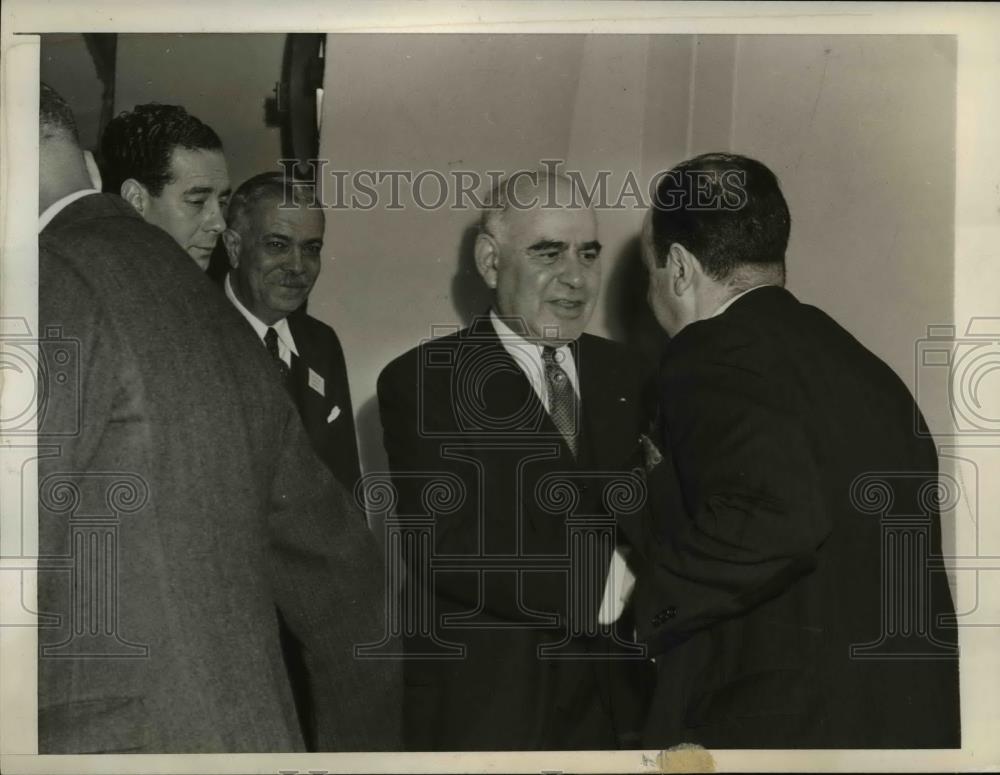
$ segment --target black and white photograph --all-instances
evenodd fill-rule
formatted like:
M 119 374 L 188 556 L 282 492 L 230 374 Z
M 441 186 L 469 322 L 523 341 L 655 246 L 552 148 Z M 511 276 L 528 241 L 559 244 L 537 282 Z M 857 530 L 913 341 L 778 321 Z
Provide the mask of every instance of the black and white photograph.
M 32 4 L 5 3 L 3 42 L 3 255 L 0 279 L 0 418 L 3 522 L 0 537 L 0 758 L 5 772 L 453 772 L 968 771 L 1000 766 L 1000 261 L 1000 14 L 987 4 L 505 3 L 157 4 Z

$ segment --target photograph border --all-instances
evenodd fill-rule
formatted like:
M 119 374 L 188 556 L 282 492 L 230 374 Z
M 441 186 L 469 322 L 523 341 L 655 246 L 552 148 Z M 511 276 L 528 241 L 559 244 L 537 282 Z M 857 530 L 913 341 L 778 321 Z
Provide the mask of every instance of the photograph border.
M 3 331 L 38 336 L 37 296 L 23 290 L 37 287 L 37 118 L 40 32 L 304 32 L 448 33 L 954 35 L 958 44 L 954 310 L 955 331 L 964 332 L 971 320 L 997 314 L 1000 283 L 1000 8 L 968 4 L 893 6 L 882 3 L 693 3 L 621 2 L 395 3 L 289 2 L 279 6 L 254 0 L 212 8 L 212 2 L 157 2 L 155 9 L 119 2 L 30 4 L 30 0 L 7 0 L 2 8 L 2 165 L 0 301 Z M 366 753 L 37 756 L 37 637 L 33 626 L 18 626 L 17 615 L 36 609 L 34 563 L 25 558 L 37 553 L 37 481 L 31 472 L 32 437 L 7 437 L 0 444 L 0 538 L 0 769 L 7 773 L 78 772 L 234 773 L 403 772 L 553 772 L 794 771 L 977 771 L 1000 766 L 1000 692 L 977 676 L 1000 676 L 1000 628 L 961 628 L 962 750 L 811 751 L 717 750 L 503 753 Z M 987 621 L 1000 621 L 1000 556 L 974 558 L 974 571 L 956 573 L 956 611 L 982 610 Z M 987 471 L 993 446 L 985 438 L 957 436 L 941 444 Z M 30 404 L 36 387 L 29 374 L 0 374 L 4 405 Z M 1000 503 L 978 503 L 979 544 L 1000 547 Z M 957 529 L 974 530 L 972 520 L 959 519 Z M 942 462 L 942 475 L 956 474 Z

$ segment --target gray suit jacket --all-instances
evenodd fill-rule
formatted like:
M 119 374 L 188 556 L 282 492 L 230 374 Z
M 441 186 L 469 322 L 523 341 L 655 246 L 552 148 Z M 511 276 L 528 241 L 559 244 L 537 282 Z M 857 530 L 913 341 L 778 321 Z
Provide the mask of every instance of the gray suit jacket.
M 316 700 L 318 744 L 322 750 L 379 750 L 399 747 L 398 665 L 354 659 L 354 645 L 382 638 L 384 585 L 381 556 L 351 500 L 316 457 L 269 358 L 222 295 L 163 231 L 144 223 L 125 202 L 111 195 L 89 195 L 60 212 L 40 236 L 40 322 L 48 375 L 40 384 L 40 407 L 39 740 L 40 753 L 131 752 L 222 752 L 302 750 L 302 739 L 279 646 L 277 612 L 303 646 Z

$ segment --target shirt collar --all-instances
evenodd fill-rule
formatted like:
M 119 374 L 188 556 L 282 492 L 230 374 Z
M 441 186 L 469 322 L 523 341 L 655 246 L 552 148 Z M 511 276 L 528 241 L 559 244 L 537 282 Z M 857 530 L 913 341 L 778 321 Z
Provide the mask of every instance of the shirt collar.
M 223 283 L 226 295 L 243 317 L 249 322 L 259 339 L 263 340 L 269 327 L 245 307 L 233 291 L 228 272 Z M 279 339 L 297 357 L 299 354 L 286 317 L 281 319 L 270 326 L 275 329 Z
M 718 316 L 725 312 L 728 308 L 738 300 L 751 292 L 760 288 L 772 286 L 772 283 L 766 283 L 754 286 L 743 291 L 728 299 L 713 312 L 709 317 L 713 317 Z
M 540 399 L 547 405 L 545 374 L 544 364 L 542 358 L 543 345 L 524 339 L 508 325 L 491 308 L 490 319 L 494 329 L 504 348 L 525 374 Z M 580 395 L 578 375 L 572 348 L 567 343 L 555 348 L 557 361 L 568 377 L 576 393 Z
M 38 229 L 39 234 L 55 217 L 55 216 L 73 202 L 86 196 L 101 193 L 93 188 L 87 188 L 78 190 L 59 199 L 48 206 L 39 216 Z

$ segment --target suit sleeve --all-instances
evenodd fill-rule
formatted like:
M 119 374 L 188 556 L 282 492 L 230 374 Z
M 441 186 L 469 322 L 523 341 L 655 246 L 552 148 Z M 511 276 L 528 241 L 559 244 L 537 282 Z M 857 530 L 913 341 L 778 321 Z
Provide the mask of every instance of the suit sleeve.
M 674 492 L 666 499 L 679 507 L 655 518 L 668 522 L 653 552 L 655 583 L 664 607 L 650 639 L 655 653 L 716 621 L 741 614 L 779 593 L 815 566 L 817 549 L 830 532 L 829 515 L 824 512 L 818 466 L 797 417 L 790 411 L 781 389 L 745 363 L 720 361 L 672 365 L 665 369 L 662 390 L 666 442 L 674 464 L 657 483 Z
M 268 530 L 270 574 L 279 610 L 302 646 L 314 691 L 318 747 L 322 751 L 362 751 L 399 750 L 401 746 L 401 667 L 398 661 L 360 658 L 355 647 L 380 642 L 386 634 L 384 564 L 375 540 L 348 494 L 312 452 L 298 416 L 289 403 L 281 449 L 272 484 Z

